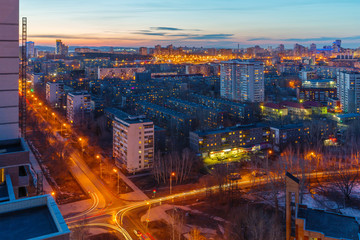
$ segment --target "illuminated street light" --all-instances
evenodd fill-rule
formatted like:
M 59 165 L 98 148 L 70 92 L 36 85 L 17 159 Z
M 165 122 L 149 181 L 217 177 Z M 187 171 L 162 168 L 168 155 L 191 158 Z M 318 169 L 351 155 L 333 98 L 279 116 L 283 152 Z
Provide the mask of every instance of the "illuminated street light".
M 172 177 L 176 176 L 175 175 L 175 172 L 172 172 L 170 176 L 170 196 L 172 192 Z
M 102 179 L 102 161 L 100 157 L 100 155 L 96 155 L 96 158 L 99 159 L 100 171 L 100 176 Z
M 117 191 L 119 195 L 119 175 L 118 170 L 114 168 L 113 170 L 116 174 L 117 172 Z
M 82 158 L 83 157 L 84 151 L 83 144 L 83 140 L 80 136 L 79 140 L 81 145 Z

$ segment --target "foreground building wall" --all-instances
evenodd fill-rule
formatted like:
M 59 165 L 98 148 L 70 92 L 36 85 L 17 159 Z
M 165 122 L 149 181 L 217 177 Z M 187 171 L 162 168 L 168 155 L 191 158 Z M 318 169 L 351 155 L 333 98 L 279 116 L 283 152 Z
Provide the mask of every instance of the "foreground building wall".
M 19 0 L 0 0 L 0 76 L 0 140 L 9 139 L 14 139 L 19 137 L 18 123 L 19 121 L 18 112 L 19 104 L 18 89 L 19 67 L 19 44 L 18 40 L 19 36 Z

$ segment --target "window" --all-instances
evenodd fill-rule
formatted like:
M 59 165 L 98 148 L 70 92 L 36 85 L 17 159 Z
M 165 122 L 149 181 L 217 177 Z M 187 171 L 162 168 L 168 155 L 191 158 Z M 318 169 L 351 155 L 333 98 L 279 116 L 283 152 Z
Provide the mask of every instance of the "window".
M 3 169 L 0 169 L 0 184 L 4 183 L 5 181 L 5 169 L 1 168 Z

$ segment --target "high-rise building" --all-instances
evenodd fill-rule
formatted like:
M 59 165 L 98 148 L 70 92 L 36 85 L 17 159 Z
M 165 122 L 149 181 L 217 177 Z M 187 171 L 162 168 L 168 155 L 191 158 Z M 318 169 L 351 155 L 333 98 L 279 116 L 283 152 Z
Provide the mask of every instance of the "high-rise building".
M 316 53 L 316 46 L 317 48 L 316 44 L 312 43 L 310 46 L 310 51 L 313 55 L 314 54 Z
M 113 123 L 113 157 L 115 158 L 115 162 L 118 167 L 123 167 L 130 172 L 135 172 L 150 168 L 152 167 L 154 156 L 154 125 L 152 121 L 144 119 L 144 116 L 131 116 L 123 112 L 118 111 Z
M 19 107 L 18 82 L 19 76 L 19 0 L 0 0 L 0 76 L 0 140 L 19 138 L 19 115 L 18 111 Z
M 338 72 L 337 77 L 337 91 L 338 97 L 340 101 L 342 110 L 346 113 L 360 113 L 360 73 L 354 72 Z
M 65 57 L 68 53 L 68 46 L 67 46 L 64 44 L 63 44 L 61 40 L 56 40 L 55 54 L 60 55 L 65 55 Z
M 148 49 L 145 47 L 140 47 L 139 50 L 139 54 L 142 55 L 147 55 L 148 53 Z
M 29 42 L 26 42 L 26 46 L 27 58 L 30 58 L 35 57 L 35 43 L 31 41 L 27 41 Z
M 222 62 L 220 67 L 221 71 L 220 76 L 220 89 L 221 97 L 232 100 L 239 101 L 262 102 L 264 101 L 264 66 L 263 62 L 251 61 L 232 60 L 230 61 Z
M 340 52 L 341 48 L 341 40 L 336 40 L 333 42 L 332 49 L 334 52 Z
M 70 232 L 53 198 L 49 195 L 38 196 L 27 198 L 28 194 L 28 187 L 30 184 L 30 166 L 30 151 L 25 140 L 19 137 L 18 117 L 19 113 L 18 99 L 19 57 L 19 0 L 0 0 L 0 113 L 0 223 L 0 239 L 61 239 L 66 240 L 70 239 Z M 41 185 L 39 178 L 36 178 L 39 186 Z
M 49 104 L 54 107 L 60 107 L 63 101 L 65 93 L 64 92 L 64 83 L 62 82 L 47 82 L 46 85 L 46 99 Z
M 85 92 L 72 92 L 74 93 L 69 93 L 67 97 L 67 120 L 72 124 L 77 125 L 82 123 L 89 117 L 91 110 L 91 96 L 89 93 Z

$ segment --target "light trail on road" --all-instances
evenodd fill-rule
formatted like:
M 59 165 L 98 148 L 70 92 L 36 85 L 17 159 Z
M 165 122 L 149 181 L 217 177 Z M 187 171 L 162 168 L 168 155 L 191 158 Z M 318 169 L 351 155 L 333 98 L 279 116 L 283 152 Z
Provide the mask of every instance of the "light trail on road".
M 65 221 L 70 222 L 71 222 L 71 220 L 82 217 L 83 216 L 85 216 L 92 212 L 95 208 L 96 209 L 99 204 L 99 198 L 96 193 L 90 193 L 91 197 L 93 200 L 93 205 L 88 209 L 80 213 L 70 217 L 66 218 Z

